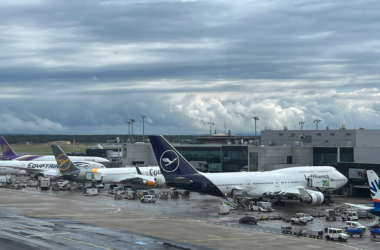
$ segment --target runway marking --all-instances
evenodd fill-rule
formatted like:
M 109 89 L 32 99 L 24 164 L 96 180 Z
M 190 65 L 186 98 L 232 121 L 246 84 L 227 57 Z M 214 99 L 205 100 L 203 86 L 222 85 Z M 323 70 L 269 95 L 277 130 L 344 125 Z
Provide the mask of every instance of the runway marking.
M 110 250 L 113 250 L 110 248 L 108 248 L 100 246 L 85 242 L 72 239 L 59 236 L 55 235 L 56 234 L 51 234 L 30 229 L 22 227 L 9 224 L 0 222 L 0 224 L 6 225 L 11 227 L 20 229 L 33 232 L 36 233 L 38 233 L 54 237 L 59 238 L 66 240 L 67 240 L 78 243 L 91 246 L 98 248 Z

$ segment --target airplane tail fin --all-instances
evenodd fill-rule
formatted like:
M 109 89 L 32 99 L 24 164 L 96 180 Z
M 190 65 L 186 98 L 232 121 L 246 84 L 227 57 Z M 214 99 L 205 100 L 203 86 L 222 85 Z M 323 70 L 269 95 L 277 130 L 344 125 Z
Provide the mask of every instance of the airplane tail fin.
M 380 208 L 380 180 L 376 173 L 372 170 L 367 170 L 367 175 L 371 193 L 375 208 Z
M 195 174 L 199 172 L 178 152 L 163 136 L 149 136 L 150 141 L 157 160 L 159 166 L 162 174 L 165 176 L 172 175 L 182 175 Z
M 7 142 L 3 136 L 1 136 L 0 139 L 0 143 L 3 154 L 3 157 L 7 157 L 14 156 L 16 155 L 14 151 L 13 151 L 11 147 Z
M 74 171 L 80 171 L 80 170 L 68 157 L 62 150 L 59 146 L 55 145 L 51 145 L 52 149 L 54 155 L 58 165 L 58 169 L 60 170 L 61 174 L 70 173 Z

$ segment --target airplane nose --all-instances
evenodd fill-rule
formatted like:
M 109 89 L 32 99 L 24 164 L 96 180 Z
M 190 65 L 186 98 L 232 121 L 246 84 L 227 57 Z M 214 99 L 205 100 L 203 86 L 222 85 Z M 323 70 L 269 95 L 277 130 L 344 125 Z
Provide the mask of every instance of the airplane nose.
M 343 180 L 344 178 L 344 186 L 348 181 L 348 180 L 342 173 L 341 176 Z

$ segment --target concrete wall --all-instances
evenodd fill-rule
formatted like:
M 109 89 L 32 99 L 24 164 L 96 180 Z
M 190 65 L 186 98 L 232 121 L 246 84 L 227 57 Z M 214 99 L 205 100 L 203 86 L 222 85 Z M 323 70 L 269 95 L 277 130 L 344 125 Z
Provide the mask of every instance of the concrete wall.
M 123 144 L 128 146 L 127 147 L 126 157 L 123 153 L 123 159 L 122 157 L 123 165 L 132 165 L 132 161 L 144 161 L 144 166 L 156 166 L 158 165 L 152 148 L 150 143 L 136 143 L 134 144 L 128 143 L 129 144 Z
M 356 135 L 356 147 L 380 147 L 380 130 L 357 130 Z
M 356 133 L 363 130 L 350 130 L 344 129 L 346 130 L 271 130 L 261 131 L 261 144 L 267 146 L 284 146 L 282 145 L 291 146 L 301 146 L 302 143 L 305 146 L 354 146 L 356 142 L 357 138 Z M 302 140 L 301 136 L 305 136 L 310 137 L 311 141 L 309 143 L 306 138 Z M 371 137 L 373 135 L 369 130 L 367 134 L 372 134 L 367 136 Z
M 372 163 L 379 164 L 380 162 L 380 147 L 355 147 L 354 150 L 354 162 L 363 163 Z
M 307 165 L 311 166 L 313 163 L 313 151 L 311 147 L 286 147 L 282 146 L 258 147 L 250 146 L 248 148 L 248 152 L 258 152 L 258 171 L 264 171 L 282 168 L 296 166 L 307 166 Z M 287 164 L 287 156 L 292 156 L 292 164 Z

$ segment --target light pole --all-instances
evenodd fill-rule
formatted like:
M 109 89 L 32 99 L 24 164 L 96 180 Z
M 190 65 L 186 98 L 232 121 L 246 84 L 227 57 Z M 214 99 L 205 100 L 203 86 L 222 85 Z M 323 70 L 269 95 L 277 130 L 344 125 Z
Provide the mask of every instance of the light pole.
M 314 120 L 314 123 L 316 123 L 316 130 L 318 130 L 318 123 L 322 121 L 319 119 L 319 118 L 318 116 L 316 120 Z
M 141 115 L 141 116 L 143 119 L 143 142 L 145 142 L 145 132 L 144 129 L 145 131 L 144 126 L 146 116 L 145 115 Z
M 210 123 L 210 137 L 212 135 L 211 128 L 212 125 L 214 125 L 214 122 L 208 122 L 209 125 Z
M 132 127 L 132 144 L 134 139 L 133 138 L 133 123 L 136 121 L 134 119 L 130 119 L 130 120 Z
M 259 117 L 258 116 L 254 116 L 253 118 L 255 122 L 255 146 L 257 146 L 257 142 L 256 129 L 256 121 L 260 120 L 259 119 Z
M 129 142 L 131 142 L 130 132 L 130 128 L 131 122 L 129 121 L 127 121 L 128 125 L 128 132 L 129 138 Z
M 301 132 L 303 129 L 303 124 L 306 122 L 302 121 L 298 123 L 300 124 L 298 125 L 301 125 Z

